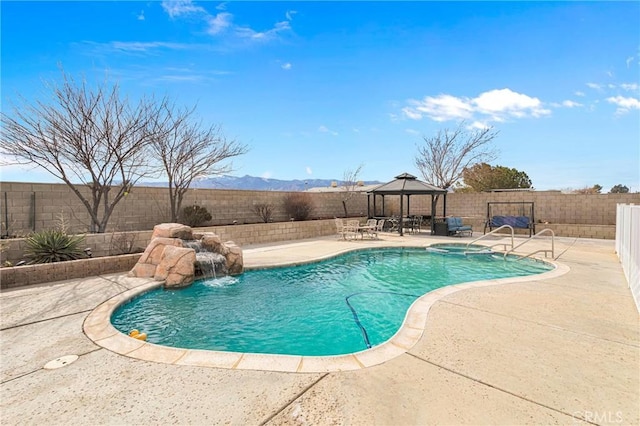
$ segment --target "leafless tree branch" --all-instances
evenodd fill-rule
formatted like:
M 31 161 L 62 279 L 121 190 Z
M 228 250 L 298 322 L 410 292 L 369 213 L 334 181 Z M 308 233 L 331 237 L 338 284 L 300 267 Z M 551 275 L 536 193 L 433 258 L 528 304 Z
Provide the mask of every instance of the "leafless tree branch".
M 157 129 L 153 125 L 159 112 L 167 107 L 168 99 L 143 98 L 136 104 L 121 96 L 118 84 L 109 84 L 106 80 L 95 87 L 90 87 L 84 78 L 78 82 L 61 70 L 62 78 L 61 84 L 49 83 L 45 85 L 51 99 L 30 101 L 22 97 L 13 105 L 12 114 L 1 113 L 2 128 L 1 133 L 2 146 L 0 151 L 7 160 L 4 164 L 24 164 L 41 167 L 68 185 L 87 210 L 91 219 L 90 232 L 104 232 L 114 208 L 131 189 L 140 178 L 150 175 L 152 170 L 149 164 L 149 145 Z
M 204 126 L 202 122 L 194 120 L 193 116 L 195 109 L 177 109 L 172 105 L 167 105 L 157 119 L 156 126 L 157 130 L 153 139 L 152 148 L 160 163 L 159 169 L 168 179 L 170 205 L 172 221 L 177 221 L 184 196 L 194 180 L 198 178 L 228 173 L 231 169 L 231 163 L 222 164 L 227 159 L 241 155 L 247 152 L 247 147 L 235 140 L 226 139 L 219 125 Z
M 464 169 L 477 163 L 490 161 L 496 158 L 496 153 L 489 145 L 497 136 L 498 132 L 491 127 L 473 131 L 465 130 L 466 125 L 463 120 L 454 130 L 447 129 L 441 130 L 433 137 L 424 137 L 424 145 L 418 147 L 418 153 L 415 159 L 415 163 L 427 183 L 444 189 L 448 189 L 461 179 Z

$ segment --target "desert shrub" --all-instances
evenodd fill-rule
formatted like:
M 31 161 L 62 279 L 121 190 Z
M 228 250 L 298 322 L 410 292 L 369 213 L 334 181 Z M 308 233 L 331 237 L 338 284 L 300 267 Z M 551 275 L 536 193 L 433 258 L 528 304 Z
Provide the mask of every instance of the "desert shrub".
M 310 194 L 301 192 L 296 193 L 291 193 L 285 196 L 283 202 L 285 211 L 292 219 L 300 221 L 307 220 L 311 214 L 313 207 L 313 203 Z
M 84 241 L 84 236 L 80 236 L 68 235 L 64 230 L 58 229 L 51 230 L 45 230 L 33 233 L 28 236 L 25 241 L 26 245 L 25 254 L 29 264 L 39 264 L 73 260 L 86 257 L 81 246 Z
M 183 224 L 192 227 L 197 227 L 212 219 L 211 215 L 205 207 L 197 205 L 193 205 L 184 207 L 181 213 L 179 221 Z
M 259 203 L 258 204 L 254 204 L 251 208 L 254 213 L 265 223 L 271 222 L 273 211 L 273 205 L 266 203 Z
M 129 233 L 123 232 L 117 233 L 113 232 L 111 235 L 109 251 L 109 255 L 115 255 L 130 254 L 139 251 L 135 245 L 136 237 L 136 233 Z

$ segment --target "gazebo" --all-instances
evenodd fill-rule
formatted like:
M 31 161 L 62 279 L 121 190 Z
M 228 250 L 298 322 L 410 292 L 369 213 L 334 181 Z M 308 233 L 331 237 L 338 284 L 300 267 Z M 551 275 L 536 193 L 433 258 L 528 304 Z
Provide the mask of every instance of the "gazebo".
M 447 190 L 439 188 L 421 181 L 411 174 L 403 173 L 390 182 L 383 184 L 368 192 L 367 209 L 369 217 L 372 217 L 370 209 L 370 199 L 373 194 L 373 211 L 376 212 L 376 196 L 382 196 L 382 215 L 385 216 L 384 212 L 385 208 L 384 201 L 384 197 L 388 195 L 400 195 L 400 218 L 404 217 L 403 210 L 403 197 L 406 196 L 407 202 L 407 214 L 410 210 L 410 195 L 431 195 L 431 232 L 434 233 L 434 224 L 436 201 L 436 195 L 443 195 L 443 216 L 446 216 L 446 198 Z M 399 227 L 399 234 L 403 235 L 402 223 Z

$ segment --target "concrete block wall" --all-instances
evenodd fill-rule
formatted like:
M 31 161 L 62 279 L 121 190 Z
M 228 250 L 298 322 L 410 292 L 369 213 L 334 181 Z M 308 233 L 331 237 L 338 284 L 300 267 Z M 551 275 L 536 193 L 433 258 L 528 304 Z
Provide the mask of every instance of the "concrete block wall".
M 0 182 L 0 218 L 2 235 L 24 236 L 33 231 L 56 228 L 61 216 L 67 223 L 71 233 L 84 233 L 88 231 L 90 222 L 88 213 L 76 195 L 64 184 L 45 184 Z M 206 207 L 213 217 L 207 225 L 217 225 L 259 223 L 263 220 L 252 211 L 253 206 L 260 203 L 272 204 L 273 208 L 273 221 L 277 222 L 290 220 L 283 208 L 283 200 L 287 192 L 273 191 L 220 190 L 202 189 L 192 189 L 186 193 L 183 207 L 196 204 Z M 136 187 L 125 198 L 116 205 L 107 228 L 107 232 L 118 231 L 151 230 L 156 224 L 169 222 L 169 205 L 167 189 L 154 187 Z M 341 193 L 309 193 L 314 206 L 310 219 L 320 219 L 344 216 Z M 349 216 L 361 216 L 367 214 L 367 198 L 365 194 L 357 194 L 347 202 Z M 88 189 L 82 189 L 83 194 L 89 195 Z
M 447 215 L 460 216 L 474 225 L 474 229 L 479 229 L 484 225 L 488 201 L 505 202 L 534 201 L 536 222 L 556 224 L 615 226 L 617 204 L 640 204 L 640 194 L 602 194 L 596 195 L 564 194 L 557 191 L 521 192 L 474 193 L 470 194 L 452 193 L 447 195 Z M 33 229 L 38 230 L 55 228 L 62 216 L 68 224 L 71 233 L 86 233 L 90 222 L 84 206 L 65 184 L 0 183 L 0 218 L 2 235 L 24 236 Z M 196 204 L 204 206 L 210 211 L 213 217 L 207 225 L 220 226 L 232 224 L 249 224 L 260 223 L 261 219 L 251 210 L 253 206 L 260 203 L 270 204 L 274 207 L 273 222 L 289 221 L 282 204 L 286 192 L 270 191 L 192 189 L 187 192 L 183 206 Z M 150 230 L 157 224 L 169 221 L 168 206 L 168 196 L 166 188 L 148 187 L 134 187 L 129 195 L 117 205 L 107 228 L 107 232 Z M 343 217 L 342 193 L 324 193 L 309 193 L 314 205 L 311 219 Z M 410 209 L 405 205 L 403 210 L 406 214 L 431 214 L 431 196 L 410 196 Z M 363 216 L 367 214 L 367 194 L 357 193 L 348 203 L 349 216 Z M 385 211 L 386 215 L 399 214 L 399 196 L 385 196 Z M 574 227 L 560 228 L 560 232 L 583 233 Z M 443 196 L 439 198 L 436 215 L 442 215 Z M 382 202 L 381 197 L 376 197 L 377 215 L 381 210 Z M 594 235 L 604 233 L 593 228 Z M 373 199 L 369 205 L 373 214 Z
M 37 284 L 54 282 L 63 280 L 72 279 L 111 273 L 127 271 L 133 268 L 142 254 L 130 254 L 128 255 L 76 260 L 49 264 L 31 265 L 16 267 L 10 267 L 0 268 L 0 288 L 5 289 Z
M 336 234 L 335 220 L 331 219 L 326 220 L 295 221 L 238 225 L 217 226 L 198 228 L 193 228 L 197 232 L 213 232 L 219 235 L 223 241 L 233 241 L 241 247 L 250 245 L 282 241 L 296 240 Z M 127 242 L 131 241 L 134 247 L 142 252 L 151 240 L 152 231 L 132 231 L 121 233 L 85 234 L 84 247 L 91 248 L 94 258 L 124 254 L 121 247 L 117 242 L 119 237 L 123 237 Z M 26 244 L 23 238 L 2 240 L 6 247 L 2 254 L 2 262 L 9 261 L 14 264 L 23 259 Z M 360 217 L 361 221 L 365 221 L 365 217 Z

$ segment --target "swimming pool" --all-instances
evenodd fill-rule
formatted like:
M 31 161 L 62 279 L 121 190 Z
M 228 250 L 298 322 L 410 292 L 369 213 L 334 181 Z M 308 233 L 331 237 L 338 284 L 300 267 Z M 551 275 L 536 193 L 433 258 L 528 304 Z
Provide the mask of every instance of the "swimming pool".
M 117 308 L 111 319 L 114 327 L 125 334 L 135 328 L 147 333 L 149 342 L 174 347 L 223 351 L 317 356 L 347 354 L 379 345 L 392 337 L 401 326 L 407 310 L 415 300 L 427 292 L 445 286 L 464 282 L 538 274 L 553 269 L 548 264 L 528 259 L 520 260 L 494 255 L 455 256 L 430 252 L 422 248 L 360 249 L 328 260 L 299 266 L 247 271 L 242 276 L 198 281 L 183 290 L 155 289 L 135 298 Z

